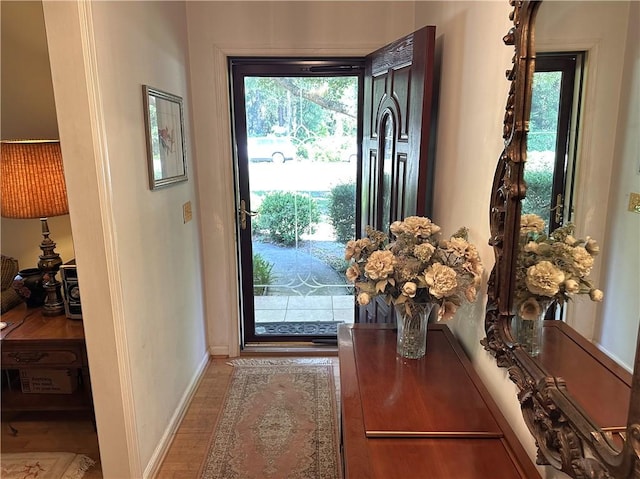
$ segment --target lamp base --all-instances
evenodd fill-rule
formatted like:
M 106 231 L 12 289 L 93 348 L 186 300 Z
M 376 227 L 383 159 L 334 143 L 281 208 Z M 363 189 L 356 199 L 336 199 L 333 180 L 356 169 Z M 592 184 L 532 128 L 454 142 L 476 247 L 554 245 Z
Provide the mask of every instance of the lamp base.
M 61 284 L 55 277 L 55 272 L 50 273 L 46 273 L 43 279 L 43 285 L 47 294 L 42 312 L 43 316 L 56 316 L 64 314 L 65 310 L 61 292 Z
M 61 283 L 56 279 L 56 275 L 63 261 L 55 250 L 56 244 L 49 237 L 49 231 L 47 218 L 41 218 L 41 223 L 43 239 L 40 245 L 43 254 L 39 256 L 38 268 L 43 272 L 43 286 L 46 292 L 46 296 L 42 314 L 45 316 L 55 316 L 64 314 L 64 304 L 61 291 Z

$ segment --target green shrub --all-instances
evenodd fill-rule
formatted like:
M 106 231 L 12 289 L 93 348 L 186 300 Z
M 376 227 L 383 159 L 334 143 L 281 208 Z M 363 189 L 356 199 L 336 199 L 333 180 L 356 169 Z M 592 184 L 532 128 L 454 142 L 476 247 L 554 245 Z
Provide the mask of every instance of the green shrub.
M 294 245 L 301 234 L 307 232 L 314 233 L 314 225 L 318 223 L 320 219 L 317 203 L 312 197 L 298 193 L 277 191 L 266 195 L 258 210 L 259 215 L 254 223 L 257 229 L 267 235 L 270 240 L 288 246 Z
M 522 214 L 536 214 L 545 220 L 546 224 L 549 224 L 550 207 L 553 181 L 553 172 L 546 170 L 525 170 L 525 179 L 527 186 L 526 196 L 522 203 Z
M 355 238 L 355 214 L 356 186 L 354 182 L 337 184 L 330 190 L 329 211 L 330 221 L 335 230 L 338 241 L 345 243 L 350 240 Z
M 275 276 L 272 272 L 274 264 L 267 261 L 259 254 L 257 253 L 253 255 L 253 273 L 254 295 L 265 295 L 267 290 L 267 286 L 273 283 L 275 279 Z

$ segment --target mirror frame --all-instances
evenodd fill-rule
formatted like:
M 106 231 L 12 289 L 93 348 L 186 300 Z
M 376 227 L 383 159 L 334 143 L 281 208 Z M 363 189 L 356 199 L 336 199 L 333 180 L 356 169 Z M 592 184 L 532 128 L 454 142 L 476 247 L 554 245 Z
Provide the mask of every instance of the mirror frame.
M 572 398 L 563 379 L 549 375 L 514 339 L 511 332 L 512 307 L 515 281 L 514 261 L 517 255 L 522 200 L 526 192 L 524 172 L 535 60 L 535 17 L 543 0 L 509 0 L 512 10 L 509 17 L 514 24 L 503 38 L 505 45 L 514 47 L 513 67 L 505 72 L 510 85 L 503 125 L 504 149 L 498 161 L 492 189 L 490 211 L 490 245 L 494 248 L 495 264 L 489 279 L 485 325 L 486 337 L 480 342 L 496 359 L 498 366 L 507 368 L 510 379 L 518 386 L 518 397 L 525 422 L 535 439 L 538 450 L 537 464 L 550 465 L 576 479 L 591 478 L 640 479 L 640 333 L 638 339 L 631 390 L 631 397 L 626 432 L 621 434 L 622 445 L 615 445 L 612 433 L 601 430 Z

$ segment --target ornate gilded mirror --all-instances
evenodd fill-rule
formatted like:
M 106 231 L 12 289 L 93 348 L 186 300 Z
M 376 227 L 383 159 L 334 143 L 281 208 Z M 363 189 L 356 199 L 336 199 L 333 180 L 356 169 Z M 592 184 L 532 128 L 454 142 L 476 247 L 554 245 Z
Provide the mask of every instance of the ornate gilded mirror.
M 506 73 L 510 86 L 503 126 L 504 149 L 500 157 L 494 178 L 490 210 L 491 240 L 496 259 L 489 283 L 484 345 L 496 358 L 498 366 L 507 368 L 511 379 L 516 383 L 523 416 L 536 441 L 538 449 L 538 463 L 550 465 L 574 478 L 640 479 L 640 341 L 635 330 L 613 338 L 612 343 L 624 342 L 630 356 L 633 375 L 604 353 L 604 349 L 591 343 L 593 336 L 578 330 L 586 323 L 614 329 L 623 322 L 619 312 L 632 316 L 625 308 L 616 308 L 625 299 L 619 297 L 605 305 L 584 305 L 564 313 L 564 320 L 546 321 L 541 355 L 534 357 L 515 338 L 512 326 L 516 288 L 516 265 L 519 253 L 522 203 L 527 194 L 525 175 L 536 56 L 544 51 L 586 50 L 586 60 L 592 72 L 597 64 L 600 72 L 611 73 L 613 68 L 603 61 L 619 54 L 616 67 L 622 74 L 610 83 L 620 90 L 618 94 L 609 87 L 605 97 L 594 97 L 596 86 L 603 87 L 602 75 L 587 77 L 581 115 L 586 138 L 594 145 L 607 127 L 613 134 L 607 139 L 611 144 L 608 153 L 591 144 L 591 163 L 585 162 L 577 181 L 583 181 L 582 189 L 589 188 L 587 179 L 599 180 L 612 169 L 614 157 L 620 177 L 639 175 L 637 135 L 629 133 L 638 122 L 638 54 L 637 27 L 629 20 L 640 13 L 640 5 L 629 2 L 601 2 L 521 1 L 511 0 L 513 25 L 503 40 L 514 48 L 513 65 Z M 585 22 L 583 16 L 588 8 L 608 8 L 617 8 L 616 14 L 593 13 L 599 26 L 611 21 L 610 27 L 625 32 L 619 40 L 610 35 L 600 38 L 593 27 L 585 36 L 587 40 L 559 47 L 556 41 L 566 31 Z M 602 224 L 600 231 L 604 237 L 607 228 L 622 228 L 639 223 L 636 216 L 625 217 L 623 226 L 594 213 L 602 201 L 595 192 L 589 209 L 564 212 L 564 218 L 579 223 L 576 227 L 590 232 L 593 225 Z M 598 259 L 609 276 L 617 274 L 611 254 L 601 254 Z M 610 120 L 599 126 L 595 117 L 610 107 L 614 125 Z M 556 11 L 544 11 L 548 8 L 573 8 L 568 19 Z M 606 41 L 617 42 L 617 50 L 607 50 Z M 632 241 L 637 255 L 637 225 Z M 537 47 L 536 31 L 544 37 Z M 622 183 L 609 181 L 615 191 Z M 591 318 L 597 316 L 605 318 L 598 324 Z M 628 324 L 638 327 L 636 316 Z M 620 157 L 631 158 L 621 166 Z M 603 193 L 608 201 L 616 195 Z M 626 122 L 626 136 L 620 127 Z M 536 25 L 542 18 L 546 19 L 544 25 Z M 613 410 L 610 416 L 599 411 Z M 554 21 L 558 30 L 551 30 Z M 607 233 L 606 239 L 616 238 Z

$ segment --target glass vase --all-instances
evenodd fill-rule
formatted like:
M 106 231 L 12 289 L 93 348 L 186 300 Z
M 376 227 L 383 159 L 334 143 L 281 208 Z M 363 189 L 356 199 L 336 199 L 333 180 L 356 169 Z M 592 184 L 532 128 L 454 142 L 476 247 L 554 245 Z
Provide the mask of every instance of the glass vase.
M 552 302 L 539 302 L 541 311 L 536 317 L 531 319 L 521 317 L 519 313 L 519 308 L 517 308 L 513 318 L 512 327 L 512 332 L 515 340 L 533 357 L 539 355 L 542 346 L 543 338 L 543 326 L 547 311 Z
M 396 311 L 397 329 L 397 345 L 396 349 L 399 356 L 410 359 L 418 359 L 424 357 L 426 353 L 426 340 L 428 320 L 431 311 L 433 307 L 433 303 L 407 303 L 395 306 Z

